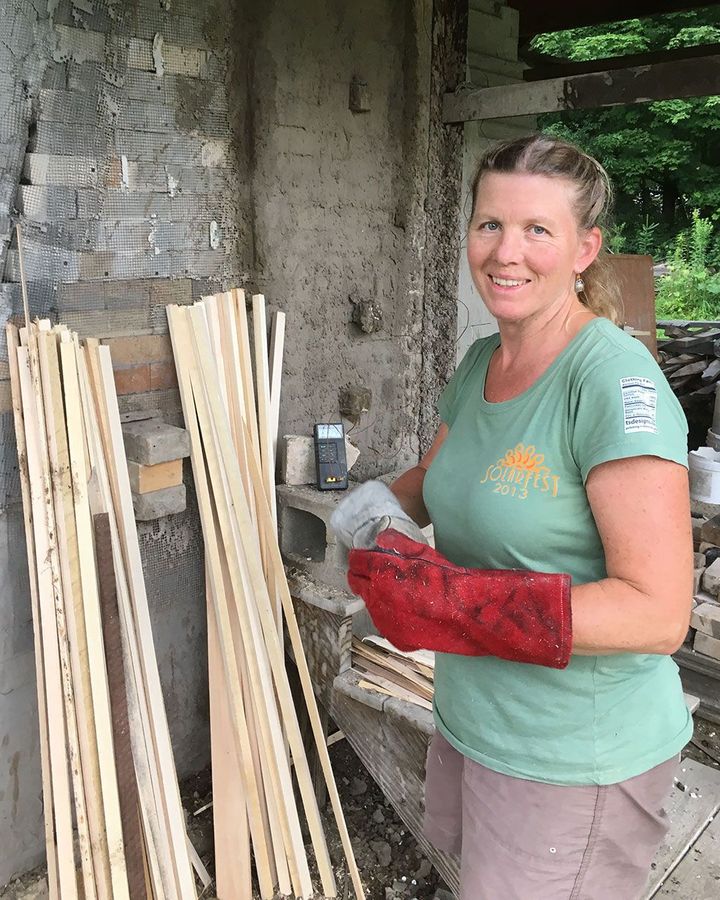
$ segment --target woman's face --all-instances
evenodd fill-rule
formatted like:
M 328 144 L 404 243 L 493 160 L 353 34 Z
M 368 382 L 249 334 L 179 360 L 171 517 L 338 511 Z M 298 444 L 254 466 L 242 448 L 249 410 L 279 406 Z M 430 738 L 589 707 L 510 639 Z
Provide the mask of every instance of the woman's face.
M 467 242 L 467 256 L 474 284 L 489 310 L 500 322 L 511 323 L 548 320 L 575 298 L 574 284 L 576 275 L 584 271 L 597 255 L 603 240 L 598 228 L 580 232 L 573 208 L 574 186 L 566 179 L 526 174 L 487 173 L 479 182 Z

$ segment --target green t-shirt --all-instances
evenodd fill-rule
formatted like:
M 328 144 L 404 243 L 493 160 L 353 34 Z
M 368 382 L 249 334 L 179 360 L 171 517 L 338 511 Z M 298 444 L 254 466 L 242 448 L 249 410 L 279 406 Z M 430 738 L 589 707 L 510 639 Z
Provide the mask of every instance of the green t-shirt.
M 424 499 L 434 526 L 437 549 L 456 564 L 478 568 L 508 568 L 570 573 L 574 585 L 606 578 L 603 549 L 583 485 L 592 467 L 610 460 L 649 454 L 687 465 L 686 422 L 681 408 L 649 351 L 606 319 L 596 319 L 586 325 L 535 383 L 520 395 L 506 402 L 488 403 L 483 396 L 489 358 L 500 343 L 498 334 L 473 343 L 440 399 L 439 411 L 450 432 L 424 478 Z M 561 784 L 611 784 L 638 775 L 677 754 L 692 734 L 692 721 L 685 704 L 677 667 L 669 655 L 624 654 L 573 657 L 565 671 L 487 657 L 436 654 L 435 716 L 438 729 L 462 753 L 495 771 L 532 780 Z

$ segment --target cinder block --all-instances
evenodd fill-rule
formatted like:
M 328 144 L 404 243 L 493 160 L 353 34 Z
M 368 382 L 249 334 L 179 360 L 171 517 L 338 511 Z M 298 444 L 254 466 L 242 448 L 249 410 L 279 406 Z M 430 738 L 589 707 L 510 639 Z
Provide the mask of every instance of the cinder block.
M 132 493 L 132 497 L 135 517 L 139 521 L 148 521 L 179 513 L 186 509 L 186 490 L 184 484 L 175 486 L 143 494 Z
M 702 632 L 698 631 L 696 634 L 693 648 L 697 652 L 710 657 L 716 660 L 720 661 L 720 639 L 712 637 Z
M 691 617 L 691 626 L 699 632 L 707 634 L 716 639 L 720 640 L 720 606 L 708 603 L 702 603 L 693 610 Z
M 190 453 L 189 433 L 184 429 L 169 425 L 156 419 L 125 423 L 122 428 L 126 454 L 128 459 L 143 465 L 151 466 L 172 460 L 186 458 Z
M 316 472 L 314 442 L 313 437 L 298 435 L 284 435 L 280 447 L 280 481 L 289 485 L 301 485 L 314 484 L 316 480 Z M 360 452 L 346 437 L 345 442 L 348 472 L 359 458 Z
M 720 593 L 720 558 L 707 567 L 702 578 L 702 588 L 716 598 Z
M 347 591 L 346 568 L 347 554 L 329 529 L 329 519 L 338 503 L 347 495 L 344 491 L 320 491 L 312 487 L 292 485 L 278 485 L 277 492 L 280 548 L 286 560 L 311 577 L 317 583 Z

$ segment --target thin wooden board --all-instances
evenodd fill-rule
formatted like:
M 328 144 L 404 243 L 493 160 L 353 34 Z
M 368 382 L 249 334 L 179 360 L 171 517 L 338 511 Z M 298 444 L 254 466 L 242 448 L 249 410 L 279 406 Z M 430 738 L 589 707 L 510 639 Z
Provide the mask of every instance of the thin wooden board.
M 716 900 L 720 895 L 720 815 L 716 817 L 684 857 L 678 866 L 654 897 L 665 897 L 677 900 Z
M 720 809 L 720 771 L 687 758 L 678 763 L 676 779 L 686 788 L 683 792 L 677 784 L 673 788 L 666 807 L 670 820 L 670 830 L 655 858 L 653 871 L 645 897 L 648 900 L 656 895 L 662 883 L 680 862 L 710 821 Z

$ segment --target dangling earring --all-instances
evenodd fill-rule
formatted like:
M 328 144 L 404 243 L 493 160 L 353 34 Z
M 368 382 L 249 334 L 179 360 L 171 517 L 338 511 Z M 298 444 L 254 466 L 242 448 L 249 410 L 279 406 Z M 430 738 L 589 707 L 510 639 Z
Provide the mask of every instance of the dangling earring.
M 575 293 L 579 294 L 585 290 L 585 284 L 583 279 L 579 273 L 575 279 L 574 287 Z

